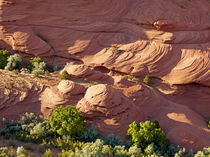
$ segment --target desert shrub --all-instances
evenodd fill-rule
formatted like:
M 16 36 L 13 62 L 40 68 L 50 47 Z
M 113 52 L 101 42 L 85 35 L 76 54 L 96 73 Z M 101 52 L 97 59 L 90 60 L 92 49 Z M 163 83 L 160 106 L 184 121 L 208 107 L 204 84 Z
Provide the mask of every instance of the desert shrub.
M 8 83 L 9 88 L 13 88 L 14 87 L 14 83 L 13 82 L 9 82 L 9 85 Z
M 95 143 L 87 145 L 82 148 L 82 150 L 78 150 L 78 148 L 75 152 L 71 151 L 73 152 L 69 151 L 67 155 L 70 157 L 85 157 L 83 156 L 88 157 L 109 157 L 113 156 L 112 152 L 111 147 L 104 145 L 104 142 L 101 140 L 97 139 Z M 65 157 L 66 156 L 58 155 L 61 157 Z
M 18 69 L 14 69 L 12 72 L 17 75 L 19 74 L 19 70 Z
M 113 46 L 112 52 L 115 54 L 118 54 L 124 51 L 120 50 L 117 46 Z
M 207 126 L 210 130 L 210 120 L 207 120 L 206 122 L 207 124 Z
M 123 77 L 128 80 L 132 80 L 133 78 L 133 76 L 129 75 L 124 75 Z
M 108 136 L 103 139 L 105 144 L 107 145 L 111 145 L 113 147 L 120 145 L 122 145 L 120 146 L 124 145 L 124 143 L 119 137 L 114 135 L 115 134 L 109 134 Z
M 207 148 L 203 148 L 203 151 L 198 151 L 195 155 L 194 157 L 209 157 L 210 155 L 210 146 Z
M 143 149 L 145 149 L 149 144 L 153 143 L 159 147 L 160 148 L 165 150 L 168 145 L 169 145 L 169 141 L 167 140 L 165 135 L 161 128 L 160 127 L 158 122 L 156 120 L 155 122 L 145 121 L 146 122 L 141 122 L 138 124 L 135 122 L 131 123 L 129 126 L 129 128 L 126 135 L 127 139 L 132 141 L 133 145 L 135 145 Z
M 43 157 L 52 157 L 52 151 L 49 149 L 47 149 L 44 154 Z
M 37 116 L 33 113 L 27 113 L 27 112 L 20 118 L 19 122 L 23 131 L 30 133 L 34 127 L 38 124 L 38 120 Z
M 84 133 L 81 137 L 82 140 L 86 142 L 95 142 L 96 140 L 99 136 L 99 134 L 95 125 L 91 125 L 89 129 L 85 132 Z
M 11 71 L 17 68 L 18 68 L 19 64 L 22 60 L 20 55 L 16 54 L 9 56 L 9 58 L 7 60 L 7 64 L 5 68 L 5 70 L 10 70 Z
M 179 149 L 180 150 L 176 153 L 175 153 L 174 157 L 184 157 L 185 155 L 185 148 L 183 148 Z
M 14 121 L 7 121 L 4 117 L 2 120 L 2 125 L 3 127 L 0 131 L 0 135 L 14 134 L 16 132 L 20 131 L 21 128 L 20 127 L 18 123 Z
M 84 117 L 80 115 L 80 113 L 78 109 L 74 106 L 68 106 L 64 107 L 60 106 L 61 107 L 57 107 L 52 113 L 49 120 L 50 124 L 54 131 L 55 131 L 60 135 L 68 135 L 75 138 L 79 138 L 87 129 L 87 125 L 84 121 Z
M 74 150 L 79 149 L 81 150 L 85 144 L 84 142 L 76 141 L 72 138 L 69 136 L 64 136 L 56 138 L 56 140 L 53 139 L 51 142 L 52 145 L 60 149 L 61 150 L 69 150 L 76 151 Z
M 72 157 L 70 155 L 74 154 L 75 153 L 71 150 L 66 151 L 62 150 L 62 152 L 57 155 L 60 157 Z
M 33 64 L 38 63 L 38 64 L 44 61 L 39 57 L 35 57 L 37 58 L 32 59 L 27 62 L 27 69 L 30 69 L 28 70 L 33 71 L 35 67 L 35 65 Z
M 151 79 L 149 74 L 147 74 L 143 80 L 144 83 L 148 85 L 150 83 Z
M 136 147 L 138 146 L 133 146 L 131 147 L 130 147 L 127 154 L 129 155 L 127 156 L 136 157 L 141 157 L 142 155 L 141 156 L 142 151 L 141 148 Z
M 165 157 L 168 157 L 173 156 L 177 153 L 178 153 L 181 148 L 180 147 L 176 147 L 172 144 L 171 144 L 166 148 L 168 149 L 164 152 L 165 151 L 157 150 L 161 153 L 159 154 L 164 154 Z
M 30 74 L 30 70 L 26 68 L 23 68 L 19 71 L 23 74 Z
M 49 76 L 50 74 L 51 73 L 47 70 L 45 70 L 44 74 L 45 76 Z
M 47 138 L 55 136 L 55 133 L 52 129 L 50 125 L 48 120 L 44 120 L 43 122 L 40 122 L 33 127 L 34 128 L 30 130 L 30 135 L 35 135 L 42 139 L 43 138 Z
M 53 68 L 53 71 L 59 71 L 63 69 L 63 67 L 59 65 L 55 65 Z
M 8 148 L 6 147 L 0 147 L 0 157 L 4 157 L 8 156 Z
M 22 155 L 26 157 L 28 156 L 28 152 L 25 150 L 23 146 L 19 146 L 21 147 L 18 147 L 16 152 L 17 156 L 21 156 Z
M 10 54 L 8 50 L 0 50 L 0 69 L 4 69 L 7 64 L 7 60 Z
M 44 62 L 40 62 L 40 63 L 35 62 L 33 65 L 34 65 L 34 67 L 32 71 L 32 74 L 38 75 L 42 75 L 46 73 L 45 72 L 46 64 Z
M 125 150 L 125 146 L 115 146 L 114 148 L 114 152 L 113 152 L 115 157 L 128 157 L 128 153 L 126 149 Z
M 66 70 L 64 70 L 59 76 L 61 80 L 67 80 L 71 77 L 70 76 Z

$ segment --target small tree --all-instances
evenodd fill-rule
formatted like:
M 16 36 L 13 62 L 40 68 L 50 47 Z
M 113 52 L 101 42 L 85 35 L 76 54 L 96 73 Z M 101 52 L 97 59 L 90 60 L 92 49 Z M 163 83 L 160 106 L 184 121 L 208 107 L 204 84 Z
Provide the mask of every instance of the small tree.
M 80 113 L 76 107 L 74 106 L 68 106 L 64 107 L 60 106 L 55 109 L 50 117 L 50 121 L 49 119 L 50 124 L 54 131 L 55 131 L 60 135 L 68 135 L 74 138 L 78 138 L 88 129 L 87 125 L 84 121 L 84 117 L 80 115 Z
M 0 69 L 4 69 L 7 64 L 7 58 L 9 57 L 10 53 L 6 50 L 0 50 Z

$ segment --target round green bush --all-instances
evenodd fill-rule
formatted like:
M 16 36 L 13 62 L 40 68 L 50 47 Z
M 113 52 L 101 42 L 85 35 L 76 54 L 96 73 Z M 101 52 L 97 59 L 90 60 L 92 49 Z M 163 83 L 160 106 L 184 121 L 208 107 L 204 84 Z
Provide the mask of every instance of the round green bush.
M 166 137 L 163 131 L 160 127 L 158 122 L 157 121 L 153 122 L 148 121 L 142 122 L 141 121 L 138 125 L 135 121 L 129 125 L 129 128 L 127 132 L 126 137 L 127 139 L 132 141 L 133 145 L 135 145 L 143 149 L 144 149 L 149 145 L 152 143 L 153 143 L 162 149 L 164 149 L 169 145 L 169 141 Z
M 10 54 L 7 50 L 0 50 L 0 69 L 4 69 L 7 64 L 7 60 Z
M 88 129 L 87 125 L 84 121 L 84 117 L 80 115 L 79 109 L 74 106 L 69 106 L 71 105 L 64 107 L 61 106 L 56 108 L 52 113 L 49 120 L 50 124 L 54 131 L 55 131 L 60 135 L 68 135 L 74 138 L 78 138 Z

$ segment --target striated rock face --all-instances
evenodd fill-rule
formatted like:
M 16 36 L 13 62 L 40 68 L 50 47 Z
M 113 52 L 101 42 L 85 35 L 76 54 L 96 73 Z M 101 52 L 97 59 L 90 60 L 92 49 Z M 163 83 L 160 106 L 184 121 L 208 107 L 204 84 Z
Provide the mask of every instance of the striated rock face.
M 55 108 L 60 105 L 76 105 L 76 104 L 82 97 L 85 92 L 86 88 L 85 87 L 81 85 L 76 83 L 69 80 L 63 80 L 56 86 L 58 87 L 54 86 L 50 88 L 46 88 L 41 95 L 41 104 L 42 102 L 41 110 L 44 115 L 44 116 L 48 117 Z
M 1 30 L 0 37 L 2 39 L 15 50 L 21 51 L 27 53 L 37 56 L 44 56 L 54 63 L 65 61 L 71 58 L 80 60 L 87 65 L 97 66 L 101 66 L 137 76 L 143 76 L 148 73 L 153 76 L 158 77 L 172 84 L 185 84 L 194 82 L 209 86 L 210 84 L 210 65 L 209 61 L 210 43 L 210 10 L 209 12 L 210 4 L 208 0 L 183 1 L 147 0 L 124 0 L 114 1 L 110 0 L 92 1 L 77 0 L 70 3 L 66 0 L 56 0 L 52 4 L 50 0 L 38 0 L 35 2 L 24 0 L 2 0 L 0 3 L 1 10 L 0 15 Z
M 98 81 L 102 83 L 104 83 L 113 84 L 114 82 L 113 78 L 108 75 L 103 73 L 99 71 L 97 71 L 88 67 L 83 64 L 79 65 L 70 65 L 64 68 L 60 73 L 61 73 L 65 70 L 74 78 L 85 79 L 91 81 Z
M 83 114 L 87 116 L 87 122 L 97 125 L 102 135 L 113 133 L 123 138 L 130 122 L 134 121 L 158 120 L 172 143 L 180 145 L 190 149 L 197 150 L 210 145 L 210 133 L 204 121 L 210 118 L 209 110 L 210 100 L 210 5 L 209 0 L 137 0 L 71 0 L 53 0 L 38 0 L 34 1 L 22 0 L 0 0 L 0 47 L 9 49 L 15 52 L 19 52 L 25 58 L 39 56 L 52 65 L 64 65 L 71 60 L 76 61 L 79 65 L 69 65 L 65 69 L 71 76 L 72 81 L 59 81 L 55 78 L 54 83 L 47 79 L 35 79 L 24 75 L 12 76 L 4 71 L 0 75 L 0 118 L 5 117 L 15 118 L 20 114 L 26 111 L 49 116 L 53 109 L 59 105 L 76 105 L 80 107 Z M 151 87 L 141 83 L 146 73 L 151 76 Z M 11 78 L 17 80 L 14 84 L 15 88 L 3 88 Z M 132 80 L 125 79 L 124 75 L 131 75 L 136 78 Z M 19 86 L 22 82 L 27 87 L 23 89 Z M 5 103 L 9 106 L 2 107 Z M 59 74 L 55 74 L 57 79 Z
M 142 115 L 141 115 L 140 111 L 137 110 L 137 106 L 132 103 L 134 102 L 131 101 L 122 94 L 119 90 L 115 89 L 110 86 L 102 84 L 100 84 L 91 87 L 87 89 L 87 91 L 83 99 L 82 99 L 78 102 L 77 107 L 79 107 L 81 112 L 84 114 L 88 121 L 94 124 L 98 127 L 100 131 L 103 136 L 108 134 L 110 133 L 114 133 L 119 135 L 124 138 L 125 138 L 125 133 L 128 128 L 128 125 L 132 122 L 137 119 L 141 119 Z
M 86 89 L 85 88 L 84 86 L 77 84 L 75 82 L 67 80 L 62 80 L 57 87 L 60 93 L 65 94 L 76 95 L 84 93 Z

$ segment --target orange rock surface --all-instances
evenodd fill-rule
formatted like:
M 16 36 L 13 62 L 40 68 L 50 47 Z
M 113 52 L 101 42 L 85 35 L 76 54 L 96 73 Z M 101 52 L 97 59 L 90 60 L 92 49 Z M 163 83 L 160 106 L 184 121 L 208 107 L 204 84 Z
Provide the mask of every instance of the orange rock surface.
M 57 79 L 50 79 L 38 79 L 39 83 L 25 75 L 12 77 L 21 80 L 27 87 L 22 90 L 17 81 L 13 89 L 3 87 L 6 81 L 10 80 L 10 73 L 2 71 L 1 76 L 0 103 L 8 105 L 4 107 L 0 107 L 0 117 L 15 118 L 20 114 L 26 111 L 48 116 L 56 106 L 70 104 L 78 106 L 83 114 L 87 117 L 87 122 L 97 125 L 102 136 L 113 133 L 124 138 L 129 123 L 133 121 L 158 120 L 161 126 L 172 143 L 180 145 L 190 149 L 197 150 L 210 145 L 210 131 L 206 125 L 205 120 L 210 119 L 210 0 L 158 0 L 72 0 L 53 0 L 55 1 L 45 0 L 30 1 L 26 0 L 0 0 L 0 47 L 9 49 L 13 52 L 19 52 L 22 57 L 27 59 L 34 56 L 40 56 L 50 65 L 64 65 L 70 61 L 74 61 L 75 65 L 70 65 L 64 68 L 70 75 L 73 80 L 61 82 Z M 142 80 L 147 73 L 151 76 L 150 86 L 143 84 Z M 58 73 L 54 73 L 52 77 L 58 77 Z M 128 80 L 124 75 L 132 75 Z

